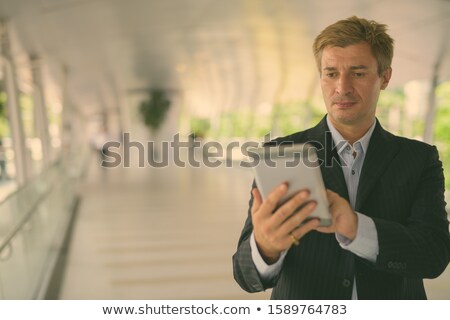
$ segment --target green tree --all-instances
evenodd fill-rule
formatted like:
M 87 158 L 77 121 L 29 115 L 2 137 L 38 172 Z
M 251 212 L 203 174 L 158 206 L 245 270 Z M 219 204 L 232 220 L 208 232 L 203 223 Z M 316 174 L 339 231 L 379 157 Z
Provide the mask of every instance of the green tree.
M 190 128 L 192 133 L 194 137 L 201 138 L 202 138 L 206 137 L 211 126 L 210 120 L 207 118 L 201 118 L 195 117 L 190 119 Z
M 148 99 L 142 102 L 139 107 L 139 111 L 143 119 L 144 124 L 154 133 L 160 128 L 164 121 L 166 117 L 171 104 L 170 100 L 169 100 L 165 91 L 160 89 L 151 89 L 149 93 Z
M 403 89 L 391 89 L 383 91 L 380 95 L 377 106 L 377 111 L 376 115 L 384 127 L 390 131 L 396 134 L 402 135 L 404 130 L 402 126 L 404 121 L 401 121 L 404 117 L 405 94 Z M 396 109 L 400 112 L 399 122 L 393 124 L 389 122 L 389 114 Z

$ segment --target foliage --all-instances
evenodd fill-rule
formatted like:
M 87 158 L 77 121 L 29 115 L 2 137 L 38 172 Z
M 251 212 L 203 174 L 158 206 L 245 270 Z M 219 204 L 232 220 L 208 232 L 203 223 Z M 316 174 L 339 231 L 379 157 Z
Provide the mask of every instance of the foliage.
M 246 108 L 239 109 L 221 112 L 215 127 L 212 124 L 209 129 L 207 134 L 219 138 L 242 137 L 248 137 L 252 135 L 255 129 L 255 125 L 259 125 L 260 118 L 262 121 L 264 117 L 256 117 L 254 113 L 250 109 Z
M 7 107 L 6 102 L 7 104 L 7 97 L 5 92 L 0 89 L 0 139 L 6 136 L 9 136 L 9 128 L 7 116 Z
M 239 110 L 227 111 L 222 113 L 220 117 L 220 122 L 218 131 L 217 135 L 220 137 L 243 137 L 248 136 L 249 130 L 249 125 L 252 121 L 252 113 L 247 109 L 241 109 Z
M 0 92 L 0 117 L 5 117 L 6 115 L 6 107 L 7 97 L 5 92 L 1 91 Z
M 313 100 L 302 100 L 298 101 L 292 101 L 275 105 L 272 115 L 272 123 L 276 122 L 279 129 L 278 133 L 283 136 L 307 129 L 315 125 L 323 118 L 325 111 Z
M 269 133 L 280 135 L 287 135 L 307 128 L 315 124 L 323 117 L 324 113 L 313 101 L 292 101 L 291 102 L 281 103 L 276 105 L 272 108 L 272 112 L 266 113 L 262 113 L 246 108 L 227 111 L 222 113 L 219 120 L 220 124 L 216 133 L 210 130 L 209 134 L 215 134 L 219 137 L 262 137 Z M 273 132 L 275 126 L 278 132 Z
M 190 121 L 190 126 L 192 134 L 196 137 L 200 138 L 204 138 L 207 134 L 211 127 L 210 120 L 206 118 L 192 118 Z
M 148 127 L 153 131 L 157 131 L 161 126 L 165 119 L 171 104 L 170 100 L 169 100 L 165 91 L 160 89 L 153 89 L 149 91 L 148 99 L 142 102 L 139 107 L 139 111 L 143 119 L 144 124 Z
M 21 111 L 24 133 L 26 137 L 35 137 L 34 118 L 34 113 L 33 108 L 32 97 L 23 93 L 19 94 L 19 102 Z M 9 121 L 7 113 L 7 97 L 6 92 L 2 91 L 0 86 L 0 138 L 10 136 L 9 125 Z
M 389 115 L 392 110 L 396 109 L 400 112 L 400 116 L 399 121 L 403 116 L 404 109 L 405 103 L 405 92 L 401 89 L 395 89 L 393 90 L 388 90 L 382 91 L 379 97 L 377 108 L 376 115 L 379 120 L 385 128 L 395 134 L 403 135 L 402 120 L 394 124 L 390 123 L 389 119 Z
M 26 137 L 31 138 L 37 135 L 35 126 L 34 111 L 33 99 L 31 96 L 24 93 L 20 93 L 19 97 L 19 101 L 23 126 L 24 133 Z
M 437 110 L 434 135 L 434 139 L 437 146 L 439 150 L 440 157 L 443 163 L 444 167 L 444 171 L 446 178 L 446 190 L 450 192 L 450 81 L 441 84 L 437 87 L 436 94 Z
M 192 118 L 191 123 L 191 130 L 207 135 L 214 135 L 220 138 L 227 137 L 262 137 L 273 130 L 275 121 L 279 132 L 277 134 L 286 135 L 308 128 L 318 123 L 325 113 L 322 101 L 318 100 L 291 101 L 273 106 L 271 113 L 259 113 L 248 108 L 228 111 L 222 113 L 219 120 L 219 128 L 213 129 L 209 120 L 204 118 Z M 403 135 L 413 138 L 422 136 L 424 128 L 424 119 L 420 117 L 406 120 L 405 92 L 401 89 L 383 91 L 378 101 L 377 116 L 384 127 L 395 134 Z M 446 190 L 450 190 L 450 82 L 446 82 L 439 85 L 436 91 L 437 103 L 437 112 L 435 122 L 435 143 L 439 149 L 440 157 L 443 163 L 446 177 Z M 392 111 L 397 116 L 392 118 Z

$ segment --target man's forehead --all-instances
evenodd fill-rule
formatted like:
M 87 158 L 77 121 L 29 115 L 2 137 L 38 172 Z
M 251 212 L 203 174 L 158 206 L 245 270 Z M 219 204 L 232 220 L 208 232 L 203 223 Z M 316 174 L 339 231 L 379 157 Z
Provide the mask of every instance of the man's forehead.
M 363 43 L 362 44 L 352 45 L 344 47 L 333 47 L 329 46 L 325 47 L 322 53 L 322 60 L 321 58 L 322 69 L 329 67 L 334 67 L 338 65 L 344 64 L 350 67 L 354 68 L 358 68 L 362 67 L 369 68 L 375 65 L 376 67 L 377 62 L 371 51 L 369 46 Z

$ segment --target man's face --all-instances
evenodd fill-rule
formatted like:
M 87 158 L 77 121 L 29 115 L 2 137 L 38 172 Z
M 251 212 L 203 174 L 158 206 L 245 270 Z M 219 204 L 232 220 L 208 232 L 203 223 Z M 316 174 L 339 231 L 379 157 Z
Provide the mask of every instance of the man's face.
M 357 128 L 367 128 L 374 122 L 376 107 L 380 91 L 386 88 L 390 79 L 391 73 L 390 68 L 383 73 L 381 77 L 378 74 L 378 67 L 377 62 L 371 51 L 370 47 L 367 43 L 363 42 L 358 44 L 348 46 L 344 48 L 340 47 L 325 47 L 322 53 L 321 66 L 321 87 L 328 114 L 332 122 L 336 127 L 349 126 Z

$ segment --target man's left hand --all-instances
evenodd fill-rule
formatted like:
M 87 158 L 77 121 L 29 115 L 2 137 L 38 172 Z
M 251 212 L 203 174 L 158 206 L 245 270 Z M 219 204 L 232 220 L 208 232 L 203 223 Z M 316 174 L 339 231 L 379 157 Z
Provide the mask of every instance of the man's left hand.
M 329 209 L 332 216 L 332 225 L 327 227 L 318 227 L 316 230 L 323 233 L 337 233 L 351 240 L 355 240 L 357 232 L 358 218 L 356 214 L 351 207 L 347 200 L 341 197 L 336 193 L 328 189 L 327 190 L 327 196 L 329 204 Z

